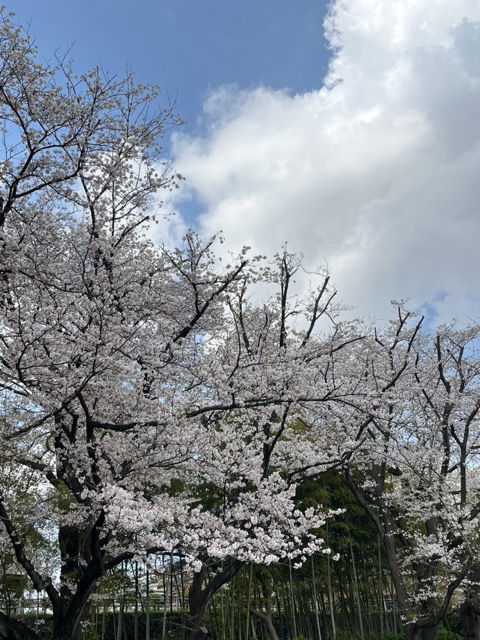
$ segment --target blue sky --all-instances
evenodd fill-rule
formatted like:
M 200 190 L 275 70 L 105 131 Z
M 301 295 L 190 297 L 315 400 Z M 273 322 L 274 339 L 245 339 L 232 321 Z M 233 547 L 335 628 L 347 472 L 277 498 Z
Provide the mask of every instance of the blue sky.
M 206 237 L 223 230 L 225 241 L 219 251 L 236 251 L 247 244 L 256 252 L 272 255 L 287 241 L 290 249 L 304 254 L 306 266 L 327 265 L 345 303 L 354 307 L 353 314 L 387 318 L 391 299 L 409 299 L 411 307 L 427 311 L 431 321 L 444 322 L 455 316 L 461 323 L 480 317 L 480 177 L 480 3 L 469 0 L 332 0 L 329 6 L 322 0 L 136 0 L 86 0 L 80 3 L 63 0 L 18 0 L 6 4 L 26 24 L 45 58 L 72 43 L 79 71 L 101 63 L 108 72 L 122 74 L 128 64 L 142 82 L 156 83 L 177 100 L 178 111 L 189 123 L 166 140 L 178 170 L 187 178 L 180 191 L 165 199 L 166 210 L 178 213 L 161 227 L 162 238 L 177 238 L 192 223 Z
M 245 89 L 263 85 L 278 89 L 287 88 L 294 93 L 309 91 L 319 87 L 327 70 L 329 53 L 323 34 L 323 20 L 327 11 L 327 3 L 323 0 L 182 0 L 84 0 L 80 3 L 69 0 L 19 0 L 6 4 L 23 24 L 28 24 L 42 54 L 47 58 L 57 47 L 61 50 L 74 43 L 73 54 L 81 71 L 99 64 L 110 73 L 123 74 L 127 65 L 133 69 L 139 81 L 158 84 L 173 97 L 177 96 L 178 111 L 186 121 L 189 130 L 197 126 L 205 94 L 219 86 L 234 84 Z

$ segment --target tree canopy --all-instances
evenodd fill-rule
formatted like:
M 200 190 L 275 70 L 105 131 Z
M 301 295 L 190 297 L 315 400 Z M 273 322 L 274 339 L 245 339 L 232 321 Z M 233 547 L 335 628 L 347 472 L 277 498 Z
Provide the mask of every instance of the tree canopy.
M 53 638 L 72 638 L 99 577 L 124 560 L 156 551 L 179 553 L 202 576 L 202 567 L 212 560 L 228 563 L 202 591 L 202 602 L 243 562 L 271 563 L 282 557 L 300 557 L 322 548 L 324 543 L 311 532 L 326 521 L 321 508 L 298 509 L 294 499 L 299 476 L 330 461 L 311 436 L 300 438 L 296 423 L 315 405 L 345 401 L 347 393 L 333 365 L 356 339 L 352 325 L 336 321 L 335 293 L 325 272 L 313 274 L 312 290 L 303 300 L 293 293 L 293 280 L 302 263 L 285 252 L 268 262 L 242 254 L 224 266 L 214 257 L 212 241 L 203 242 L 190 232 L 181 247 L 171 250 L 149 240 L 150 224 L 158 213 L 158 191 L 174 188 L 178 178 L 164 158 L 160 142 L 166 128 L 179 122 L 170 107 L 156 112 L 156 90 L 135 84 L 132 75 L 122 79 L 104 77 L 98 69 L 77 77 L 69 60 L 61 59 L 51 66 L 40 63 L 30 38 L 4 14 L 0 28 L 0 115 L 2 134 L 0 245 L 1 254 L 1 318 L 0 363 L 2 468 L 0 506 L 4 537 L 35 590 L 47 593 L 53 613 Z M 51 554 L 36 555 L 31 529 L 50 538 Z M 0 614 L 0 637 L 6 637 L 20 625 Z M 253 287 L 265 286 L 269 297 L 261 303 L 252 298 Z M 202 492 L 217 496 L 210 505 L 202 503 Z
M 160 195 L 180 181 L 160 145 L 167 128 L 181 124 L 171 105 L 158 110 L 156 89 L 136 84 L 132 76 L 112 79 L 96 69 L 78 76 L 69 58 L 58 58 L 54 64 L 41 63 L 29 35 L 5 13 L 0 14 L 0 255 L 0 497 L 1 543 L 31 587 L 48 598 L 53 617 L 52 640 L 72 640 L 101 577 L 127 560 L 148 563 L 149 554 L 173 554 L 192 570 L 188 637 L 204 638 L 204 614 L 213 594 L 233 577 L 243 564 L 301 563 L 314 552 L 330 553 L 324 527 L 337 510 L 320 505 L 314 481 L 327 471 L 342 472 L 359 508 L 370 518 L 383 546 L 408 638 L 433 638 L 455 592 L 478 575 L 478 476 L 480 396 L 477 323 L 462 330 L 450 324 L 432 332 L 422 331 L 422 319 L 396 303 L 397 317 L 385 328 L 345 321 L 327 270 L 308 274 L 310 288 L 302 293 L 295 280 L 306 280 L 301 258 L 283 251 L 269 259 L 250 255 L 248 249 L 224 263 L 215 254 L 215 239 L 203 240 L 190 231 L 176 249 L 153 241 L 152 224 L 161 213 Z M 37 639 L 38 633 L 6 612 L 0 612 L 0 638 Z M 264 579 L 267 614 L 255 612 L 271 624 L 271 597 Z

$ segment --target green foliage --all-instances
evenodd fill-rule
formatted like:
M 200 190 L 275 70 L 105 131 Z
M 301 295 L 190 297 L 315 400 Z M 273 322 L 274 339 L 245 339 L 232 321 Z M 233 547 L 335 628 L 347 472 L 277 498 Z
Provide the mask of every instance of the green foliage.
M 50 614 L 29 612 L 18 616 L 18 619 L 30 628 L 35 630 L 40 640 L 48 640 L 52 634 L 52 617 Z
M 344 509 L 344 513 L 337 516 L 328 526 L 329 543 L 334 553 L 339 552 L 342 556 L 350 557 L 350 539 L 352 544 L 354 552 L 364 556 L 368 546 L 368 553 L 376 559 L 377 555 L 377 534 L 370 520 L 362 508 L 358 505 L 346 483 L 344 474 L 335 468 L 326 472 L 318 478 L 305 480 L 297 488 L 297 498 L 303 507 L 315 507 L 322 505 L 331 509 Z M 325 537 L 326 531 L 320 532 Z
M 453 631 L 447 629 L 443 627 L 440 627 L 439 630 L 438 636 L 438 640 L 463 640 L 463 636 Z
M 386 633 L 382 635 L 371 635 L 362 637 L 359 633 L 353 635 L 349 632 L 338 631 L 336 635 L 336 640 L 404 640 L 405 638 L 404 634 Z M 328 636 L 328 640 L 332 640 L 332 638 Z
M 364 636 L 363 640 L 405 640 L 405 634 L 397 634 L 393 632 L 389 632 L 381 635 L 372 635 Z M 462 636 L 441 626 L 438 632 L 438 640 L 463 640 Z M 338 631 L 336 636 L 336 640 L 362 640 L 362 636 L 358 633 L 353 635 L 349 632 Z M 294 640 L 305 640 L 302 636 Z M 333 640 L 329 636 L 327 640 Z
M 89 626 L 84 630 L 82 640 L 100 640 L 99 636 L 93 626 Z
M 336 640 L 405 640 L 405 634 L 397 634 L 393 632 L 388 632 L 381 635 L 367 635 L 362 637 L 360 633 L 353 634 L 350 632 L 337 631 Z M 333 640 L 333 636 L 328 636 L 326 640 Z

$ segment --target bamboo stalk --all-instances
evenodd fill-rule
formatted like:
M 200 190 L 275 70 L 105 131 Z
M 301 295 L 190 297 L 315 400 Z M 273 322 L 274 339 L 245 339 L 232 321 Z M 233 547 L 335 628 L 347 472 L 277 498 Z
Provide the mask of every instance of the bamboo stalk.
M 313 595 L 314 601 L 315 615 L 317 631 L 318 636 L 318 640 L 322 640 L 321 628 L 319 614 L 319 609 L 317 597 L 316 581 L 314 565 L 314 558 L 312 554 L 311 558 L 312 576 Z
M 327 580 L 328 594 L 330 614 L 332 630 L 332 636 L 333 640 L 336 640 L 337 635 L 336 630 L 335 618 L 333 602 L 333 593 L 331 581 L 330 561 L 330 557 L 331 556 L 327 555 Z M 328 547 L 328 521 L 327 519 L 326 528 L 326 542 Z
M 246 616 L 245 629 L 245 640 L 249 640 L 250 613 L 251 599 L 252 584 L 253 572 L 253 565 L 254 564 L 250 563 L 250 567 L 248 587 L 247 598 Z
M 354 590 L 357 604 L 358 617 L 360 630 L 360 634 L 362 639 L 366 636 L 364 636 L 363 620 L 361 604 L 358 583 L 357 573 L 355 560 L 353 552 L 353 548 L 351 539 L 349 531 L 349 542 L 353 573 L 354 586 Z
M 294 598 L 293 585 L 292 566 L 291 559 L 289 559 L 289 582 L 290 596 L 291 604 L 292 620 L 293 634 L 294 638 L 298 638 L 298 633 L 296 616 L 295 609 L 295 602 Z

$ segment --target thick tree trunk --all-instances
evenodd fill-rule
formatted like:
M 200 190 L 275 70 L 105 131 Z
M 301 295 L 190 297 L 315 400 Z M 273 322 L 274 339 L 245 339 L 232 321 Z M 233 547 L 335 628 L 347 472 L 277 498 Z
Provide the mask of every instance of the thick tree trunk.
M 435 598 L 430 598 L 423 602 L 417 611 L 417 622 L 405 626 L 406 640 L 438 640 L 438 624 L 431 624 L 435 618 Z M 426 625 L 430 622 L 429 626 Z
M 206 636 L 208 631 L 205 626 L 204 618 L 209 599 L 209 594 L 207 589 L 202 588 L 206 573 L 205 567 L 202 567 L 201 571 L 194 574 L 192 584 L 189 591 L 189 613 L 190 613 L 185 636 L 185 640 L 203 640 Z
M 272 614 L 271 613 L 271 609 L 267 610 L 267 613 L 260 612 L 252 607 L 250 607 L 250 612 L 256 616 L 264 622 L 266 626 L 268 632 L 272 640 L 279 640 L 279 638 L 273 622 Z
M 94 591 L 97 583 L 104 572 L 104 554 L 100 547 L 98 527 L 104 522 L 102 513 L 94 525 L 83 530 L 66 526 L 60 527 L 58 537 L 62 560 L 61 577 L 61 585 L 58 599 L 52 601 L 53 615 L 53 627 L 52 640 L 79 640 L 81 633 L 80 623 L 88 611 L 90 597 Z M 75 589 L 72 593 L 69 584 L 75 584 Z
M 53 615 L 51 640 L 78 640 L 81 632 L 80 623 L 87 608 L 89 599 L 94 589 L 99 574 L 95 566 L 86 571 L 84 576 L 77 584 L 77 590 L 73 594 L 65 588 L 61 588 L 61 595 L 52 601 Z M 38 640 L 38 634 L 25 624 L 8 616 L 0 611 L 0 640 Z
M 480 600 L 478 594 L 472 591 L 468 595 L 468 597 L 462 605 L 460 609 L 460 615 L 463 629 L 463 633 L 465 640 L 480 640 Z
M 414 625 L 416 624 L 405 625 L 405 636 L 406 640 L 438 640 L 438 626 L 429 627 L 423 628 L 419 628 Z
M 0 612 L 0 640 L 38 640 L 37 634 L 27 626 L 21 622 L 8 617 L 2 612 Z
M 39 640 L 37 633 L 23 623 L 7 616 L 2 612 L 0 612 L 0 640 Z M 80 630 L 79 624 L 81 617 L 82 608 L 80 610 L 79 616 L 66 614 L 62 616 L 54 616 L 51 640 L 75 640 Z M 68 612 L 73 613 L 72 608 L 69 606 Z
M 81 635 L 81 629 L 80 624 L 88 607 L 88 601 L 96 583 L 94 582 L 88 585 L 88 589 L 83 589 L 79 586 L 76 593 L 62 606 L 55 610 L 54 609 L 52 640 L 77 640 Z
M 207 577 L 207 570 L 205 564 L 200 571 L 194 574 L 188 597 L 189 607 L 189 617 L 186 625 L 185 634 L 185 640 L 204 640 L 208 632 L 205 626 L 205 613 L 211 598 L 220 587 L 229 582 L 240 569 L 243 564 L 239 561 L 234 560 L 225 568 L 218 571 L 209 581 Z
M 423 629 L 416 630 L 415 640 L 438 640 L 438 626 L 434 627 Z
M 271 578 L 267 579 L 265 577 L 262 573 L 258 573 L 257 577 L 260 584 L 265 608 L 265 612 L 259 611 L 253 607 L 249 607 L 251 612 L 265 623 L 269 634 L 272 640 L 279 640 L 277 632 L 273 622 L 272 611 L 272 596 L 273 588 Z M 290 585 L 292 594 L 293 594 L 293 588 L 291 583 Z M 290 583 L 291 581 L 291 572 L 290 574 Z

